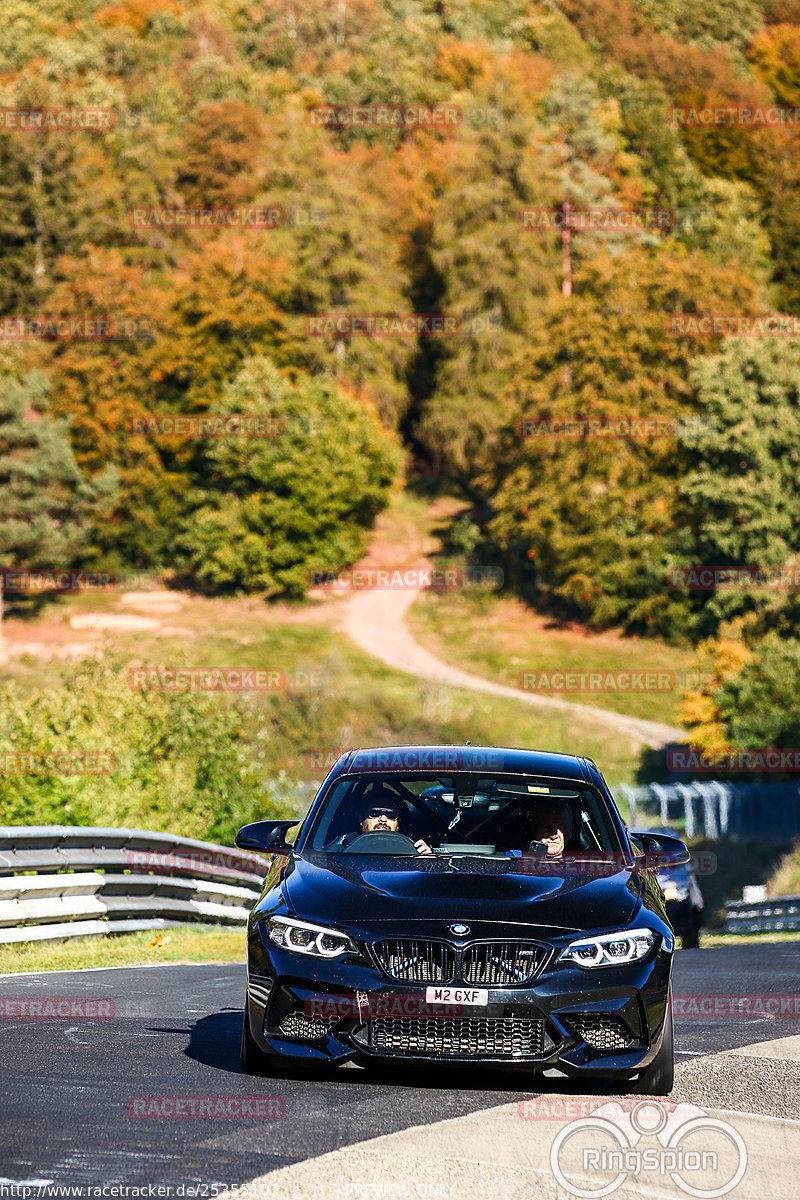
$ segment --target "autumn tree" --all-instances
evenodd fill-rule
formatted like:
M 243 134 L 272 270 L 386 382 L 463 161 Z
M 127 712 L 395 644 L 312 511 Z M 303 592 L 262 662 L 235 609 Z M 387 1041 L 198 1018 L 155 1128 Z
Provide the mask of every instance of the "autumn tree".
M 508 576 L 541 603 L 599 626 L 621 622 L 629 628 L 675 636 L 685 630 L 686 601 L 667 590 L 668 540 L 674 532 L 674 503 L 684 463 L 675 436 L 678 421 L 695 411 L 690 374 L 692 359 L 716 348 L 713 339 L 690 333 L 672 337 L 666 330 L 670 314 L 703 311 L 748 311 L 755 287 L 733 267 L 712 269 L 701 257 L 664 249 L 632 248 L 614 259 L 600 255 L 584 271 L 582 289 L 548 318 L 543 335 L 512 365 L 507 400 L 515 416 L 505 424 L 496 460 L 477 481 L 496 514 L 487 528 L 506 557 Z M 609 431 L 603 436 L 551 436 L 550 425 L 564 419 L 597 421 Z M 636 431 L 636 422 L 661 421 L 658 427 Z

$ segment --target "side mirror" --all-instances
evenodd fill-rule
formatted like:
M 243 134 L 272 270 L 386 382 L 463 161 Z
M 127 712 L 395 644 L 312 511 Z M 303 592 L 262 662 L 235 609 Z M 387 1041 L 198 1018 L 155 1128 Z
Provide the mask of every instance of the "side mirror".
M 670 835 L 650 833 L 640 830 L 630 831 L 630 840 L 635 849 L 640 844 L 644 853 L 644 862 L 636 864 L 656 871 L 688 863 L 691 857 L 690 852 L 684 842 L 677 838 Z
M 237 847 L 247 850 L 263 851 L 280 854 L 290 854 L 293 850 L 293 846 L 285 841 L 287 830 L 300 823 L 298 818 L 293 820 L 267 821 L 259 821 L 246 825 L 239 830 L 234 840 Z

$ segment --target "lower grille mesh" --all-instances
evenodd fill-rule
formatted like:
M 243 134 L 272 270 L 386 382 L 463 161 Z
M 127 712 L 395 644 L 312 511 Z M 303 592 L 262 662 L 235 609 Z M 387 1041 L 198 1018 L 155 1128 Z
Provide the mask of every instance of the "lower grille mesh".
M 536 1057 L 542 1054 L 544 1033 L 542 1020 L 516 1017 L 492 1018 L 428 1017 L 424 1018 L 374 1018 L 369 1023 L 368 1045 L 373 1052 L 394 1055 L 440 1055 L 444 1057 L 465 1057 L 478 1054 L 493 1057 Z
M 592 1048 L 604 1050 L 619 1050 L 627 1048 L 634 1039 L 626 1024 L 615 1014 L 589 1014 L 570 1018 L 570 1022 L 580 1037 Z
M 318 1040 L 325 1036 L 330 1028 L 336 1023 L 336 1018 L 309 1019 L 301 1012 L 296 1010 L 288 1014 L 280 1023 L 278 1027 L 280 1033 L 287 1038 L 296 1038 L 308 1041 Z

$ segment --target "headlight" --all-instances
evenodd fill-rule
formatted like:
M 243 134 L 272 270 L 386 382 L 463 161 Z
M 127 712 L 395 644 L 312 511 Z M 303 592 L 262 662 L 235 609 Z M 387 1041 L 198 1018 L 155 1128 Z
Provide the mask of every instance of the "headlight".
M 270 940 L 283 948 L 299 953 L 327 959 L 337 958 L 347 953 L 358 954 L 358 948 L 346 934 L 336 930 L 285 917 L 272 917 L 265 922 Z
M 654 945 L 655 936 L 649 929 L 637 929 L 601 935 L 582 939 L 572 942 L 560 953 L 559 960 L 569 960 L 584 968 L 591 968 L 629 963 L 646 957 Z
M 679 886 L 674 884 L 669 884 L 663 887 L 665 900 L 676 901 L 683 901 L 687 899 L 688 895 L 688 888 Z

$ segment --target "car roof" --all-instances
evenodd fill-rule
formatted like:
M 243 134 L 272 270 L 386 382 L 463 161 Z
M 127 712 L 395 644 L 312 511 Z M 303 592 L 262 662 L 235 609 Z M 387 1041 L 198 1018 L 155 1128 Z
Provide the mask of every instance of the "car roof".
M 398 746 L 367 747 L 349 750 L 343 754 L 332 769 L 331 775 L 346 775 L 374 772 L 434 771 L 445 774 L 454 772 L 516 774 L 533 775 L 584 783 L 600 782 L 598 770 L 591 761 L 580 756 L 521 748 L 450 745 L 406 745 Z

